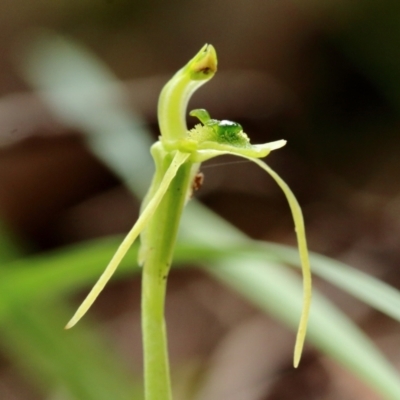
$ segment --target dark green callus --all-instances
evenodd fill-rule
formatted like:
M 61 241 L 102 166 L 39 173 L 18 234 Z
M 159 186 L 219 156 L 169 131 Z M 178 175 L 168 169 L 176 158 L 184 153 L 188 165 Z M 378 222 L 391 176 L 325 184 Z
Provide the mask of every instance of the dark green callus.
M 191 110 L 190 115 L 198 118 L 203 125 L 212 129 L 215 134 L 215 138 L 218 143 L 230 144 L 231 145 L 242 146 L 248 144 L 248 140 L 247 135 L 244 134 L 242 126 L 238 123 L 232 121 L 226 120 L 221 120 L 211 119 L 209 114 L 206 110 L 202 109 Z

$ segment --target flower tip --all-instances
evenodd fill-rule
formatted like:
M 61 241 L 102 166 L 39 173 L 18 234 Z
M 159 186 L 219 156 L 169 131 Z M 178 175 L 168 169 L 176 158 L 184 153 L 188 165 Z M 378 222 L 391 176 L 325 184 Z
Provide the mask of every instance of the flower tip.
M 208 79 L 214 75 L 217 70 L 217 54 L 215 48 L 210 44 L 205 44 L 199 52 L 193 59 L 190 67 L 190 71 L 191 79 L 196 80 L 203 80 Z
M 295 348 L 294 352 L 293 363 L 294 368 L 298 368 L 301 358 L 303 350 L 303 346 L 304 342 L 296 342 Z
M 267 143 L 269 150 L 271 151 L 284 147 L 286 145 L 287 141 L 282 139 L 277 141 Z
M 64 328 L 64 330 L 68 330 L 72 328 L 75 324 L 72 320 L 68 322 Z

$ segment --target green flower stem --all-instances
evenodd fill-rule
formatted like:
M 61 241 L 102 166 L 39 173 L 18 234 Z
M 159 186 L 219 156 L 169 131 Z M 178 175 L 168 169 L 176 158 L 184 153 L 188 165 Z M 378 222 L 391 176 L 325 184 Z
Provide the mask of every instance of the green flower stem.
M 180 167 L 156 210 L 141 235 L 141 248 L 139 254 L 139 263 L 143 264 L 142 287 L 142 328 L 144 359 L 145 400 L 172 400 L 169 367 L 166 326 L 164 314 L 167 279 L 170 268 L 178 230 L 181 217 L 185 203 L 190 194 L 192 181 L 198 169 L 199 164 L 187 159 Z M 158 118 L 163 141 L 174 141 L 183 139 L 187 134 L 187 130 L 185 118 L 187 104 L 192 94 L 203 84 L 213 77 L 216 70 L 216 54 L 214 48 L 206 44 L 195 57 L 184 67 L 176 73 L 163 89 L 160 96 L 158 108 Z M 169 168 L 174 153 L 182 154 L 178 150 L 166 151 L 160 143 L 156 143 L 151 150 L 156 166 L 156 172 L 151 186 L 142 206 L 144 210 L 162 184 L 166 172 Z
M 167 278 L 170 268 L 178 229 L 181 216 L 191 182 L 191 162 L 186 162 L 181 166 L 163 198 L 156 212 L 149 222 L 146 231 L 146 239 L 150 246 L 143 266 L 142 283 L 142 327 L 144 356 L 145 400 L 172 400 L 170 381 L 166 330 L 164 316 L 164 306 L 166 291 Z

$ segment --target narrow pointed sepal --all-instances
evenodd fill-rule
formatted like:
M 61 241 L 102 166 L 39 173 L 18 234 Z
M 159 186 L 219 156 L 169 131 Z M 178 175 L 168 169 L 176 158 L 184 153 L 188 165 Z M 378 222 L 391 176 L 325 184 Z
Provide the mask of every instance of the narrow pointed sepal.
M 148 203 L 133 227 L 121 244 L 103 273 L 97 282 L 71 319 L 64 328 L 66 329 L 70 329 L 82 318 L 94 302 L 114 273 L 123 258 L 136 239 L 146 226 L 147 223 L 154 214 L 158 206 L 169 186 L 172 180 L 175 176 L 179 168 L 187 159 L 190 155 L 180 152 L 176 152 L 175 156 L 170 165 L 161 182 L 159 187 L 152 198 Z
M 296 338 L 293 363 L 296 369 L 299 364 L 304 345 L 311 304 L 312 290 L 312 281 L 311 270 L 308 251 L 305 230 L 304 221 L 300 205 L 289 187 L 278 174 L 265 163 L 257 158 L 247 155 L 241 151 L 231 152 L 226 151 L 219 154 L 232 154 L 246 159 L 255 163 L 259 166 L 271 176 L 282 190 L 288 202 L 292 215 L 295 227 L 302 270 L 303 280 L 303 302 L 300 320 Z M 281 147 L 278 142 L 277 141 L 278 148 Z

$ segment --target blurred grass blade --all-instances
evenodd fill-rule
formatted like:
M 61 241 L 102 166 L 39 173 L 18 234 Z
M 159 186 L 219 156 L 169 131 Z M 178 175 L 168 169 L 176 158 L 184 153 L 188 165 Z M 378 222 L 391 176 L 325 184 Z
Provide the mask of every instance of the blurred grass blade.
M 182 228 L 185 239 L 190 238 L 195 246 L 201 243 L 213 247 L 218 243 L 218 248 L 225 252 L 240 251 L 261 254 L 268 259 L 279 263 L 283 263 L 300 268 L 300 261 L 297 249 L 292 247 L 273 243 L 256 241 L 252 240 L 213 212 L 194 202 L 188 206 L 188 211 L 184 216 L 184 223 Z M 311 264 L 313 273 L 342 289 L 362 301 L 400 322 L 400 291 L 372 276 L 362 272 L 339 261 L 314 253 L 310 253 Z M 189 229 L 194 225 L 197 229 Z
M 100 274 L 120 243 L 122 238 L 118 237 L 102 239 L 35 256 L 28 258 L 20 259 L 6 265 L 0 273 L 0 322 L 10 313 L 9 302 L 9 295 L 12 294 L 14 299 L 24 299 L 24 301 L 38 299 L 50 299 L 64 295 L 79 288 L 92 283 Z M 136 270 L 131 265 L 136 265 L 137 251 L 137 246 L 133 246 L 121 264 L 116 276 Z M 66 321 L 59 326 L 64 327 Z
M 25 78 L 34 88 L 38 89 L 46 102 L 56 115 L 68 125 L 73 126 L 83 132 L 92 151 L 126 181 L 133 192 L 142 197 L 146 192 L 153 173 L 153 165 L 149 150 L 152 142 L 139 117 L 132 115 L 132 110 L 127 109 L 126 93 L 122 84 L 118 82 L 111 72 L 87 50 L 77 44 L 49 31 L 32 31 L 25 41 L 21 54 L 19 66 Z
M 123 367 L 123 363 L 111 353 L 110 346 L 100 341 L 93 332 L 83 328 L 68 333 L 61 328 L 70 314 L 57 301 L 50 304 L 38 302 L 28 304 L 20 299 L 14 303 L 10 298 L 8 303 L 9 311 L 6 320 L 2 321 L 1 337 L 7 345 L 6 349 L 30 376 L 36 377 L 35 381 L 40 383 L 44 392 L 61 388 L 63 393 L 68 393 L 68 399 L 85 400 L 139 400 L 143 399 L 141 387 L 132 377 L 132 372 Z
M 275 262 L 269 261 L 277 258 L 276 254 L 267 254 L 262 243 L 260 246 L 249 243 L 229 248 L 225 247 L 218 249 L 194 242 L 177 245 L 176 260 L 181 263 L 188 262 L 197 262 L 207 265 L 207 271 L 245 295 L 249 300 L 294 328 L 300 315 L 302 293 L 300 279 L 288 270 Z M 7 290 L 14 290 L 14 295 L 25 301 L 40 296 L 52 296 L 72 290 L 78 286 L 91 283 L 98 275 L 119 243 L 119 238 L 99 240 L 64 251 L 59 251 L 48 257 L 38 256 L 29 261 L 21 260 L 10 264 L 9 272 L 0 282 L 0 295 L 4 296 Z M 400 381 L 396 372 L 355 324 L 320 295 L 316 294 L 313 302 L 308 339 L 323 351 L 354 372 L 388 399 L 399 399 Z M 138 272 L 140 268 L 132 268 L 136 263 L 137 248 L 135 246 L 121 265 L 119 276 L 129 273 Z M 0 315 L 0 321 L 4 321 L 6 315 L 3 311 Z M 36 284 L 30 287 L 28 282 L 33 280 Z M 33 270 L 28 269 L 30 265 L 34 266 Z M 280 251 L 285 250 L 283 245 Z
M 336 260 L 314 253 L 311 256 L 311 261 L 313 268 L 313 272 L 317 275 L 345 291 L 374 308 L 391 317 L 400 322 L 400 291 L 395 288 L 376 278 Z M 295 250 L 289 247 L 270 243 L 263 244 L 264 250 L 281 262 L 300 267 L 298 257 Z
M 395 368 L 390 365 L 380 352 L 361 330 L 348 318 L 322 296 L 314 292 L 313 302 L 308 329 L 308 337 L 311 342 L 334 359 L 351 370 L 386 399 L 395 400 L 400 399 L 400 381 L 398 373 Z M 208 267 L 207 270 L 214 276 L 233 287 L 262 309 L 282 320 L 295 330 L 301 310 L 302 288 L 300 280 L 291 274 L 280 265 L 264 262 L 256 259 L 236 257 L 218 262 L 214 267 Z
M 292 247 L 273 243 L 256 241 L 252 240 L 213 212 L 193 202 L 188 208 L 189 212 L 185 214 L 183 227 L 185 242 L 190 237 L 196 247 L 200 242 L 213 248 L 218 242 L 218 248 L 231 254 L 236 251 L 242 251 L 248 253 L 258 253 L 268 259 L 279 263 L 283 263 L 300 268 L 300 261 L 297 249 Z M 400 291 L 376 278 L 360 271 L 341 262 L 315 253 L 310 253 L 311 264 L 313 273 L 342 289 L 360 300 L 400 322 Z M 193 225 L 197 229 L 189 229 Z

